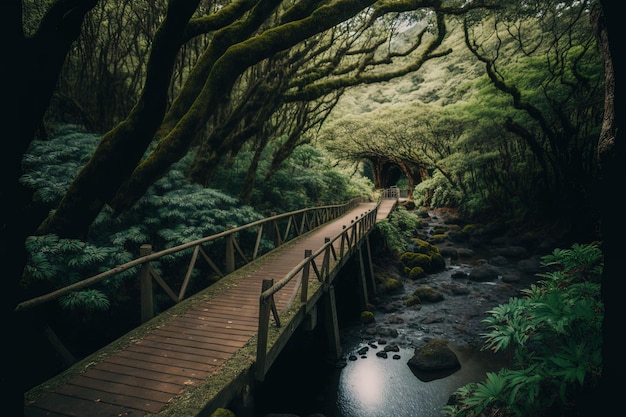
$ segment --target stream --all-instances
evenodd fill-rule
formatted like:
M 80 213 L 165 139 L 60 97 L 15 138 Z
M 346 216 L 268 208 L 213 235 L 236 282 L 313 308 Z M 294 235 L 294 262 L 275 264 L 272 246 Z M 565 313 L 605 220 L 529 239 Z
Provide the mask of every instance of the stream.
M 497 371 L 508 364 L 506 357 L 481 349 L 484 340 L 480 335 L 486 331 L 483 321 L 489 309 L 520 295 L 520 291 L 536 279 L 534 273 L 520 272 L 518 258 L 505 263 L 499 256 L 499 274 L 497 279 L 483 282 L 467 279 L 472 270 L 491 256 L 488 251 L 482 250 L 473 256 L 463 259 L 446 259 L 446 269 L 415 281 L 402 277 L 402 291 L 377 297 L 373 311 L 375 320 L 372 324 L 362 324 L 359 320 L 360 309 L 353 291 L 359 269 L 347 265 L 346 276 L 337 281 L 336 295 L 343 355 L 339 361 L 326 359 L 320 352 L 327 352 L 321 326 L 311 331 L 299 330 L 254 394 L 254 417 L 444 417 L 443 407 L 456 389 L 468 383 L 483 381 L 487 372 Z M 455 371 L 430 376 L 416 375 L 408 364 L 415 351 L 433 338 L 446 339 L 449 347 L 458 357 L 461 367 Z M 445 294 L 445 300 L 435 303 L 424 303 L 409 308 L 402 302 L 418 286 L 428 285 Z M 517 273 L 520 279 L 504 282 L 502 276 Z

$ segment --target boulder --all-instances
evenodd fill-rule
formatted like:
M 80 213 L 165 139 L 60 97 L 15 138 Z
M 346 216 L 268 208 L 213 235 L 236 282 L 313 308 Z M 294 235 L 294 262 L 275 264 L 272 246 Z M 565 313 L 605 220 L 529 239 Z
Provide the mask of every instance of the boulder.
M 449 375 L 451 371 L 453 372 L 460 369 L 461 365 L 456 355 L 448 346 L 448 342 L 443 339 L 431 339 L 424 347 L 416 349 L 413 357 L 409 359 L 408 364 L 414 374 L 422 380 L 430 380 Z

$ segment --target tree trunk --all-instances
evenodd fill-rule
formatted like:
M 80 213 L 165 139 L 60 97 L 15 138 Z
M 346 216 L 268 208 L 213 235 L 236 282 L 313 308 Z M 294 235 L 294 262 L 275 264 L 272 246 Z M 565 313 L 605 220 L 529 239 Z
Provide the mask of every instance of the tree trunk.
M 626 155 L 623 129 L 621 125 L 625 96 L 623 76 L 623 62 L 618 54 L 619 42 L 623 37 L 624 27 L 618 3 L 610 1 L 601 1 L 604 16 L 599 16 L 597 33 L 605 62 L 605 111 L 601 135 L 598 144 L 598 155 L 602 172 L 599 204 L 601 208 L 602 247 L 604 256 L 604 269 L 601 292 L 604 305 L 604 317 L 602 325 L 603 342 L 602 355 L 603 364 L 601 380 L 597 391 L 598 397 L 591 401 L 589 408 L 596 411 L 598 406 L 608 406 L 616 402 L 619 386 L 615 383 L 621 380 L 626 372 L 622 352 L 623 348 L 622 341 L 624 311 L 622 305 L 625 285 L 622 260 L 623 256 L 624 222 L 623 207 L 623 181 L 626 176 Z

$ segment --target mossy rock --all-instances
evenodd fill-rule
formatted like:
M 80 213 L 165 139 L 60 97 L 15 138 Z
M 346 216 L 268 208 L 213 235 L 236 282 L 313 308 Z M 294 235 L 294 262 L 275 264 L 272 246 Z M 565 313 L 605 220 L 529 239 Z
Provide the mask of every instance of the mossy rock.
M 429 286 L 421 286 L 416 288 L 412 295 L 420 298 L 420 300 L 430 302 L 439 302 L 444 300 L 444 297 L 442 293 Z
M 422 278 L 426 276 L 426 273 L 422 267 L 417 266 L 410 269 L 409 274 L 409 279 L 414 280 Z
M 447 237 L 447 233 L 443 233 L 445 234 L 436 234 L 432 235 L 431 240 L 434 243 L 440 243 L 444 242 Z
M 408 307 L 409 307 L 421 304 L 421 299 L 417 296 L 410 296 L 404 300 L 404 305 Z
M 409 252 L 405 252 L 400 256 L 400 261 L 406 266 L 412 269 L 417 266 L 422 267 L 425 271 L 429 271 L 431 267 L 431 260 L 430 256 L 424 253 Z
M 386 292 L 395 292 L 403 288 L 401 281 L 394 277 L 384 274 L 375 274 L 375 280 L 377 284 L 381 291 Z M 407 274 L 411 270 L 407 270 Z
M 222 408 L 218 408 L 209 416 L 212 417 L 236 417 L 235 413 L 227 409 Z
M 396 292 L 402 289 L 403 285 L 402 284 L 398 279 L 389 277 L 386 277 L 382 283 L 381 284 L 381 288 L 383 292 L 389 293 Z
M 446 263 L 445 258 L 439 253 L 435 253 L 437 254 L 432 254 L 430 258 L 431 260 L 431 270 L 428 272 L 437 272 L 444 271 L 446 267 Z
M 461 230 L 461 232 L 467 235 L 471 235 L 476 233 L 480 231 L 480 227 L 476 224 L 466 224 Z
M 425 254 L 439 253 L 439 249 L 434 245 L 422 239 L 417 238 L 413 238 L 412 241 L 414 245 L 413 252 Z
M 363 311 L 360 315 L 360 322 L 364 324 L 369 324 L 374 322 L 375 320 L 374 314 L 370 311 Z
M 444 234 L 448 231 L 448 227 L 444 226 L 435 226 L 434 228 L 433 226 L 433 231 L 434 235 L 440 234 Z

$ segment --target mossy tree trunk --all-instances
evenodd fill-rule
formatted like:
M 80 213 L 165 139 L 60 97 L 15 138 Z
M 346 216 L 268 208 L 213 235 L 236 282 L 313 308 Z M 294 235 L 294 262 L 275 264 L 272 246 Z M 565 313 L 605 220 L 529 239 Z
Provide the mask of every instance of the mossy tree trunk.
M 1 304 L 5 338 L 3 342 L 4 365 L 0 380 L 4 391 L 2 409 L 4 415 L 23 416 L 23 397 L 31 369 L 29 364 L 34 362 L 36 349 L 27 334 L 44 332 L 44 325 L 33 322 L 30 316 L 14 312 L 16 305 L 28 296 L 19 284 L 27 259 L 24 243 L 26 237 L 32 233 L 45 213 L 32 205 L 30 192 L 20 184 L 22 157 L 41 127 L 43 117 L 52 96 L 60 69 L 72 44 L 79 35 L 84 16 L 96 5 L 96 0 L 84 1 L 80 0 L 59 2 L 51 7 L 32 36 L 26 33 L 22 25 L 22 0 L 8 0 L 3 2 L 0 17 L 0 31 L 3 41 L 3 53 L 0 76 L 7 86 L 3 91 L 5 105 L 0 113 L 3 145 L 0 155 L 0 262 L 2 266 L 3 299 Z
M 602 130 L 598 145 L 598 155 L 602 169 L 601 198 L 602 227 L 604 263 L 601 292 L 604 305 L 603 336 L 603 367 L 601 380 L 597 393 L 598 397 L 589 402 L 589 411 L 595 410 L 598 404 L 610 404 L 615 402 L 615 396 L 618 392 L 615 381 L 622 379 L 626 371 L 623 359 L 621 339 L 624 313 L 621 305 L 625 287 L 623 269 L 623 241 L 626 231 L 623 212 L 623 180 L 626 176 L 626 146 L 623 127 L 624 100 L 626 99 L 623 52 L 618 43 L 624 37 L 624 26 L 618 3 L 602 0 L 601 4 L 603 9 L 603 15 L 598 15 L 598 37 L 605 61 L 605 110 Z

